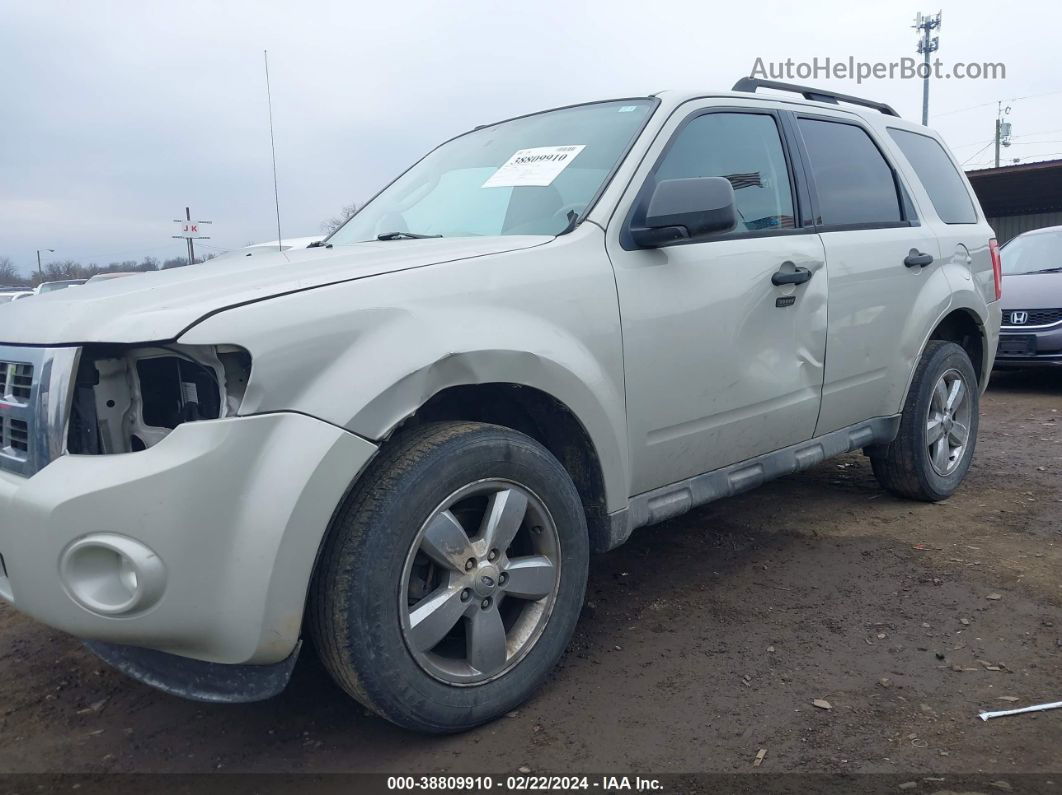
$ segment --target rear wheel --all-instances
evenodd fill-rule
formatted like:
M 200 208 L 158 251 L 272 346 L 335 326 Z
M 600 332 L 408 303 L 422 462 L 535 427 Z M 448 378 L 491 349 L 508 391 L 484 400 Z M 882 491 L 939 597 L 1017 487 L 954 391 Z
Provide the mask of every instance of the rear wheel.
M 575 486 L 559 462 L 533 439 L 509 429 L 476 423 L 441 423 L 420 427 L 393 441 L 363 477 L 337 516 L 316 576 L 312 595 L 311 628 L 325 665 L 344 689 L 384 717 L 400 725 L 421 731 L 444 732 L 469 728 L 511 710 L 535 691 L 563 653 L 577 621 L 584 594 L 589 553 L 585 519 Z
M 928 343 L 916 370 L 901 418 L 900 428 L 896 439 L 882 450 L 871 454 L 872 469 L 883 487 L 901 496 L 926 501 L 939 501 L 947 498 L 957 489 L 970 467 L 976 443 L 979 417 L 979 388 L 974 370 L 966 351 L 954 343 L 935 340 Z

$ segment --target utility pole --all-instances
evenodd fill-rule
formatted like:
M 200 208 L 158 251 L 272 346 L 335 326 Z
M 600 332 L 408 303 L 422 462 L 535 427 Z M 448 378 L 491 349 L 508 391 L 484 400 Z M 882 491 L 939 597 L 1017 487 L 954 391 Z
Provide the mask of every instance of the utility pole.
M 924 56 L 923 98 L 922 117 L 922 124 L 926 127 L 928 123 L 929 81 L 930 77 L 930 55 L 939 49 L 939 36 L 931 36 L 932 31 L 937 30 L 941 27 L 941 11 L 934 15 L 923 15 L 920 11 L 916 17 L 915 23 L 912 27 L 920 31 L 920 37 L 917 46 L 917 52 Z
M 1000 167 L 1000 160 L 1001 146 L 1008 147 L 1011 145 L 1010 137 L 1011 137 L 1012 126 L 1010 122 L 1003 121 L 1003 117 L 1010 114 L 1011 109 L 1010 105 L 1004 108 L 1001 101 L 997 103 L 997 116 L 995 122 L 995 135 L 994 139 L 995 151 L 995 168 Z
M 194 246 L 192 237 L 188 237 L 186 241 L 188 249 L 188 264 L 194 264 L 195 261 L 194 256 Z M 186 220 L 190 222 L 190 208 L 186 206 Z
M 39 276 L 43 282 L 43 272 L 41 260 L 41 249 L 37 249 L 36 251 L 38 263 L 38 268 Z M 54 249 L 44 249 L 44 250 L 54 254 Z
M 190 208 L 186 206 L 186 215 L 185 219 L 174 219 L 174 222 L 179 225 L 180 233 L 171 237 L 177 239 L 185 239 L 187 244 L 188 260 L 189 265 L 194 264 L 195 260 L 193 239 L 210 239 L 209 236 L 199 235 L 199 225 L 204 224 L 211 224 L 212 222 L 208 220 L 191 221 Z

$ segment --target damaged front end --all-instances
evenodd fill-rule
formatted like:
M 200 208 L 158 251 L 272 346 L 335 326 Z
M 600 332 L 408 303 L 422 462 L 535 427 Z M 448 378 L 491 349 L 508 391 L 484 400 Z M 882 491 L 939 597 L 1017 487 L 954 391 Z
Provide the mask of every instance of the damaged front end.
M 241 406 L 250 376 L 252 358 L 244 349 L 234 346 L 196 346 L 173 344 L 152 344 L 139 346 L 87 345 L 82 349 L 73 387 L 67 445 L 69 453 L 84 455 L 116 454 L 142 451 L 157 444 L 182 423 L 236 416 Z

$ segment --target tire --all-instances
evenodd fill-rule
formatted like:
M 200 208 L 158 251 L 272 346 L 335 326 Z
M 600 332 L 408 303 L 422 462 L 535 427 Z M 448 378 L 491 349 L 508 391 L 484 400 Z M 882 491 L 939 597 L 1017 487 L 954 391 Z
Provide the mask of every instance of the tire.
M 507 428 L 479 423 L 449 422 L 419 426 L 389 441 L 336 513 L 310 592 L 309 627 L 325 668 L 346 692 L 390 722 L 419 732 L 448 733 L 469 729 L 514 709 L 537 690 L 564 653 L 576 625 L 585 595 L 589 550 L 585 513 L 573 482 L 558 460 L 532 438 Z M 437 645 L 432 642 L 456 611 L 463 611 Z M 470 545 L 461 548 L 462 528 Z
M 880 484 L 889 491 L 899 496 L 929 502 L 944 500 L 953 494 L 967 474 L 975 451 L 978 429 L 980 392 L 975 372 L 967 353 L 956 343 L 934 340 L 928 343 L 917 366 L 901 417 L 899 432 L 894 440 L 882 450 L 871 452 L 872 469 Z M 949 414 L 946 409 L 954 383 L 962 383 L 962 393 Z M 965 443 L 958 445 L 962 427 L 966 430 Z M 942 441 L 947 445 L 946 458 L 940 454 Z M 937 392 L 939 384 L 943 384 L 943 393 Z M 930 436 L 941 436 L 934 443 Z

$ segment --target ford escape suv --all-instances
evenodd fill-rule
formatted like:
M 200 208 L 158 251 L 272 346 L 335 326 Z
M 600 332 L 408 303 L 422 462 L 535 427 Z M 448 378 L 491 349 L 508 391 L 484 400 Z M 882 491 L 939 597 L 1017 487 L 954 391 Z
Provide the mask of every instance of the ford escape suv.
M 284 688 L 305 638 L 344 691 L 398 725 L 435 733 L 465 729 L 511 710 L 538 688 L 565 650 L 581 610 L 590 553 L 617 547 L 637 529 L 859 448 L 886 490 L 916 500 L 943 500 L 961 484 L 975 451 L 980 402 L 997 348 L 1001 263 L 972 190 L 938 136 L 881 104 L 815 89 L 744 79 L 729 92 L 664 93 L 570 106 L 483 126 L 442 144 L 391 183 L 321 245 L 130 277 L 0 307 L 0 596 L 31 617 L 83 639 L 96 654 L 132 677 L 181 696 L 224 703 L 265 698 Z

